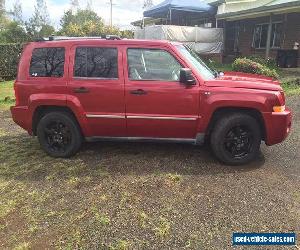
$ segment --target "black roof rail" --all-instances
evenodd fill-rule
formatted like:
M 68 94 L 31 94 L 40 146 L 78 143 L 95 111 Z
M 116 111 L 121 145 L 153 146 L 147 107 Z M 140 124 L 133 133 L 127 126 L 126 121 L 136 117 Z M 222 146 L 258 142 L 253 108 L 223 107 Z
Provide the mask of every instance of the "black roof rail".
M 77 37 L 59 36 L 51 36 L 48 38 L 39 38 L 34 41 L 36 42 L 55 41 L 66 40 L 89 40 L 98 39 L 115 40 L 121 40 L 121 38 L 119 36 L 115 35 L 104 35 L 106 36 L 94 37 Z
M 106 37 L 106 40 L 121 40 L 121 38 L 119 36 L 115 35 L 106 35 L 105 39 Z

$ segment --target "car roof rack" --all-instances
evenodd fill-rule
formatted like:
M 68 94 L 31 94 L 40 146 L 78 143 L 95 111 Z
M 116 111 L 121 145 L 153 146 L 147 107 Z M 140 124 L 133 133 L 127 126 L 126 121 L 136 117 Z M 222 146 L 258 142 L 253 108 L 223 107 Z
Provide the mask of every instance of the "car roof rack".
M 115 35 L 104 35 L 106 36 L 94 37 L 77 37 L 59 36 L 51 36 L 48 38 L 40 38 L 35 40 L 36 42 L 53 41 L 73 40 L 91 40 L 95 39 L 116 40 L 121 40 L 121 38 L 119 36 Z

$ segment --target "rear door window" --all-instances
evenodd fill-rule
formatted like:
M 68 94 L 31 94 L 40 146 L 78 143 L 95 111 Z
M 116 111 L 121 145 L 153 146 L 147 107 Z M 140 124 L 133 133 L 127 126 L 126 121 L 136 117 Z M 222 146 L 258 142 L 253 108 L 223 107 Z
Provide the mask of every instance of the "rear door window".
M 114 79 L 118 79 L 118 53 L 117 48 L 88 47 L 78 47 L 76 50 L 74 69 L 74 77 L 95 78 Z
M 31 77 L 63 77 L 64 73 L 65 52 L 65 48 L 60 48 L 56 47 L 58 48 L 37 48 L 33 50 L 31 60 L 29 73 Z

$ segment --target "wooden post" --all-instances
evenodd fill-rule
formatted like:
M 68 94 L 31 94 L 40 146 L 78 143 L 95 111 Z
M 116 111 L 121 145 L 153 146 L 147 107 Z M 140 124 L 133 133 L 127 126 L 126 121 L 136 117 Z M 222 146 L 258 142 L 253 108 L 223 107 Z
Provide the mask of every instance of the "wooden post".
M 271 44 L 272 28 L 272 23 L 273 15 L 272 13 L 270 14 L 269 23 L 267 35 L 266 53 L 265 57 L 267 60 L 270 56 Z

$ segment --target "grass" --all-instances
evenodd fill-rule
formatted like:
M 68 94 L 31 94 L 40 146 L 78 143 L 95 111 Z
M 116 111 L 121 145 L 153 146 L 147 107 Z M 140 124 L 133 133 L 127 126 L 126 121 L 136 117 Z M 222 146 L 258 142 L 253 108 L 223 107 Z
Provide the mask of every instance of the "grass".
M 9 106 L 13 105 L 15 101 L 14 100 L 15 96 L 14 98 L 13 83 L 13 81 L 7 81 L 5 82 L 0 82 L 0 109 L 8 109 L 9 107 Z
M 279 79 L 284 90 L 286 94 L 286 95 L 290 96 L 295 95 L 300 95 L 300 70 L 297 72 L 293 72 L 283 70 L 279 70 L 280 79 L 279 77 Z

